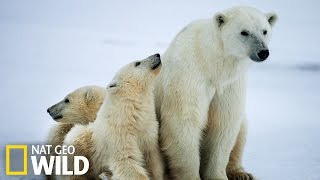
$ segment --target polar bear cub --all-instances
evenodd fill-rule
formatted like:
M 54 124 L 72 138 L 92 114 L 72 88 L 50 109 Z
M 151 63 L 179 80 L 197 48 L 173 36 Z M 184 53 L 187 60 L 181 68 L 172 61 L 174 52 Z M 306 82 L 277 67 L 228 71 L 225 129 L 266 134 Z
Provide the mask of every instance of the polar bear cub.
M 62 145 L 65 137 L 72 128 L 76 125 L 86 125 L 96 119 L 96 115 L 103 102 L 105 95 L 105 88 L 97 86 L 85 86 L 75 90 L 67 95 L 64 99 L 47 109 L 47 111 L 49 114 L 57 123 L 52 126 L 49 131 L 46 141 L 46 143 L 52 145 L 54 148 L 58 145 Z M 48 156 L 57 156 L 56 152 L 52 150 Z M 47 179 L 54 179 L 54 176 L 47 176 Z
M 98 111 L 102 104 L 105 96 L 105 88 L 99 86 L 95 86 L 86 86 L 79 88 L 74 91 L 70 93 L 61 101 L 47 109 L 47 111 L 54 120 L 58 122 L 64 123 L 87 124 L 94 121 L 96 116 L 97 111 Z
M 159 54 L 155 54 L 141 61 L 131 63 L 121 68 L 107 88 L 106 97 L 107 101 L 104 101 L 97 115 L 96 121 L 87 127 L 76 127 L 71 130 L 64 141 L 65 145 L 73 145 L 76 150 L 74 156 L 80 155 L 85 156 L 89 159 L 90 167 L 89 172 L 83 176 L 66 177 L 70 179 L 88 179 L 93 177 L 97 177 L 103 172 L 112 171 L 112 180 L 146 180 L 150 178 L 156 180 L 163 179 L 164 173 L 164 169 L 159 147 L 158 142 L 158 123 L 156 119 L 153 91 L 153 84 L 161 69 L 161 62 Z
M 75 124 L 82 124 L 84 125 L 94 121 L 96 117 L 96 115 L 102 104 L 105 96 L 105 88 L 97 86 L 85 86 L 80 88 L 79 88 L 70 93 L 61 101 L 47 109 L 47 111 L 50 115 L 57 123 L 50 129 L 49 134 L 47 138 L 47 143 L 55 146 L 58 145 L 62 145 L 64 140 L 65 136 Z

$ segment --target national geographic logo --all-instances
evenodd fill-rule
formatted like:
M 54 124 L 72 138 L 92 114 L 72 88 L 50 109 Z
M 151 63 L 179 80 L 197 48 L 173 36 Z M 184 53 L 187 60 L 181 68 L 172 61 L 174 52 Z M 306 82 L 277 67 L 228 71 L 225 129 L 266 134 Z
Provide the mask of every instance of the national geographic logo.
M 28 157 L 28 146 L 26 145 L 7 145 L 6 148 L 6 175 L 26 175 L 28 174 L 27 165 Z M 20 159 L 23 161 L 17 162 L 16 163 L 16 159 L 13 157 L 17 157 L 15 158 Z
M 28 145 L 6 145 L 6 151 L 5 155 L 6 165 L 6 176 L 17 176 L 15 175 L 23 176 L 28 175 L 28 160 L 31 160 L 31 164 L 34 175 L 83 175 L 88 171 L 89 167 L 89 162 L 87 158 L 83 156 L 73 156 L 75 149 L 74 146 L 59 145 L 55 147 L 51 145 L 30 145 L 29 147 L 31 151 L 28 153 Z M 68 155 L 73 157 L 73 170 L 68 170 Z M 52 152 L 57 156 L 51 156 Z M 81 163 L 83 166 L 79 167 Z

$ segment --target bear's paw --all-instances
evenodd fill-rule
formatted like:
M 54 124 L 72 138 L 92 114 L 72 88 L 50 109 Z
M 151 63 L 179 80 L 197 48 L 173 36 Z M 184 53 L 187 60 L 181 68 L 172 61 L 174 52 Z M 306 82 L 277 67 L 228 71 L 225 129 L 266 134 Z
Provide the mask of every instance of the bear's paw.
M 233 172 L 228 172 L 227 175 L 228 179 L 231 180 L 255 180 L 255 178 L 252 174 L 242 171 L 231 171 Z

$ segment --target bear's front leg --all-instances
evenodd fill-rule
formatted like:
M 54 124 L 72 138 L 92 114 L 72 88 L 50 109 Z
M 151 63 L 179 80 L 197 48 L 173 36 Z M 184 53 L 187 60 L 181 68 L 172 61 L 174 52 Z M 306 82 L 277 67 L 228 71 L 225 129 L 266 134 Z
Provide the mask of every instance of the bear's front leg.
M 245 96 L 245 82 L 241 79 L 230 85 L 224 88 L 223 91 L 217 92 L 213 99 L 209 108 L 209 112 L 207 129 L 205 131 L 204 138 L 202 143 L 201 156 L 201 167 L 200 171 L 202 179 L 206 180 L 213 179 L 219 179 L 228 180 L 226 170 L 232 148 L 234 147 L 239 130 L 241 125 L 241 121 L 244 116 Z
M 238 134 L 236 142 L 231 152 L 229 160 L 227 167 L 227 175 L 229 180 L 235 180 L 239 179 L 248 180 L 253 180 L 255 179 L 253 175 L 245 171 L 242 165 L 242 157 L 246 141 L 247 127 L 247 119 L 243 117 L 240 130 Z
M 210 102 L 207 96 L 204 96 L 204 90 L 197 86 L 197 89 L 186 88 L 182 90 L 176 90 L 181 92 L 173 95 L 166 95 L 166 104 L 163 103 L 161 108 L 160 127 L 160 137 L 161 147 L 165 154 L 167 160 L 170 177 L 175 180 L 200 180 L 199 167 L 200 169 L 200 144 L 203 129 L 206 125 L 208 114 L 207 114 Z M 172 96 L 176 96 L 173 99 Z M 177 91 L 175 90 L 171 92 Z
M 199 147 L 200 145 L 201 131 L 199 128 L 195 128 L 188 122 L 184 119 L 183 124 L 174 123 L 176 124 L 174 126 L 171 122 L 171 128 L 166 127 L 162 126 L 161 131 L 163 131 L 161 141 L 162 149 L 167 157 L 169 169 L 170 177 L 174 180 L 181 180 L 179 179 L 188 180 L 200 180 L 199 170 L 200 164 Z M 172 118 L 171 121 L 175 121 Z

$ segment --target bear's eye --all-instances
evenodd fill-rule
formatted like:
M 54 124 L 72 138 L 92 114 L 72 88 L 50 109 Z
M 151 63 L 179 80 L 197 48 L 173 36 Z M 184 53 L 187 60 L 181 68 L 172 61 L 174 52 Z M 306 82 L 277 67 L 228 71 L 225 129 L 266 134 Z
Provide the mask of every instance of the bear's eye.
M 140 62 L 136 62 L 135 65 L 136 68 L 138 66 L 142 63 Z
M 266 35 L 267 34 L 267 30 L 263 30 L 263 35 Z
M 69 103 L 70 102 L 68 98 L 66 98 L 64 102 L 67 103 Z
M 250 35 L 249 34 L 247 31 L 243 31 L 242 30 L 241 35 L 246 36 Z

